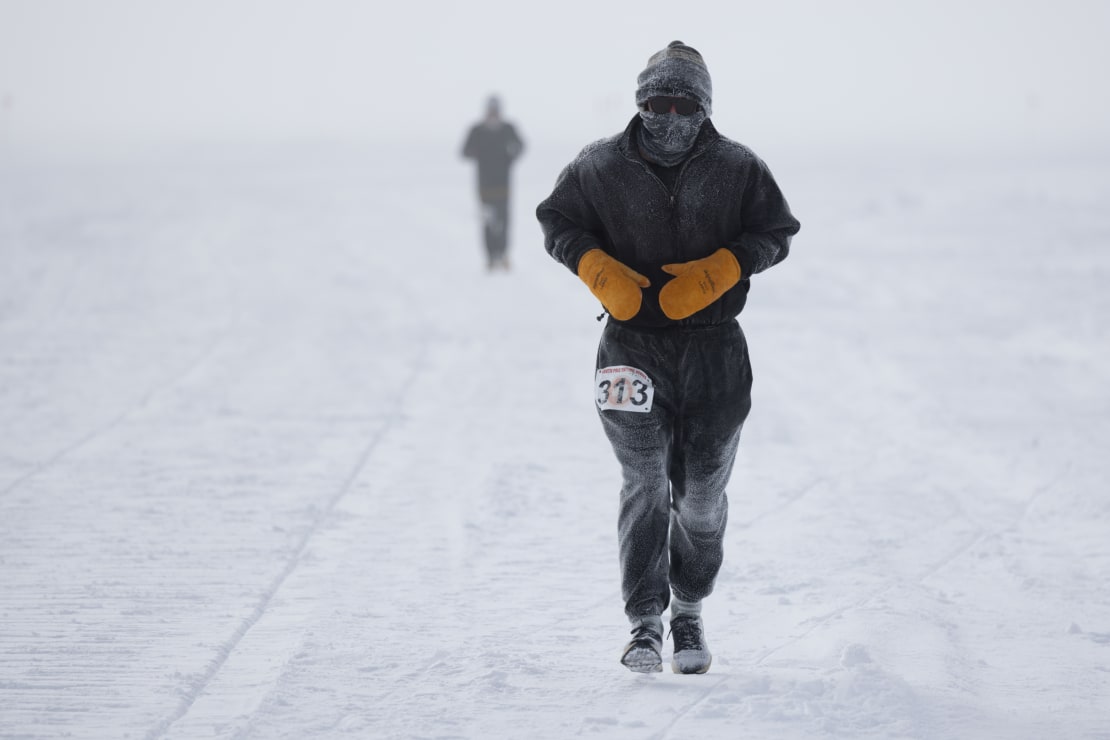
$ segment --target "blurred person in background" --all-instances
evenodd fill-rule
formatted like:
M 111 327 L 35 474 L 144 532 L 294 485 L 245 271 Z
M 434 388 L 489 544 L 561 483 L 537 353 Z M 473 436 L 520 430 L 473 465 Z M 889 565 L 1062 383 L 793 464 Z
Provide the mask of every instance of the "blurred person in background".
M 559 175 L 551 195 L 536 208 L 548 253 L 582 279 L 609 314 L 596 358 L 595 399 L 602 425 L 623 471 L 618 520 L 622 593 L 632 633 L 620 661 L 635 672 L 662 671 L 663 613 L 670 606 L 671 667 L 677 673 L 705 673 L 712 663 L 701 616 L 702 600 L 710 594 L 722 563 L 727 510 L 726 485 L 730 478 L 742 428 L 750 410 L 752 377 L 747 344 L 736 317 L 744 306 L 753 276 L 785 259 L 799 225 L 766 165 L 750 149 L 719 134 L 711 122 L 712 88 L 707 66 L 696 49 L 676 41 L 652 56 L 638 77 L 635 101 L 639 110 L 622 133 L 587 146 Z
M 477 161 L 478 196 L 481 207 L 488 270 L 509 269 L 508 242 L 510 191 L 510 167 L 523 151 L 523 142 L 512 124 L 502 119 L 500 100 L 496 95 L 487 99 L 485 118 L 470 128 L 463 147 L 462 157 Z

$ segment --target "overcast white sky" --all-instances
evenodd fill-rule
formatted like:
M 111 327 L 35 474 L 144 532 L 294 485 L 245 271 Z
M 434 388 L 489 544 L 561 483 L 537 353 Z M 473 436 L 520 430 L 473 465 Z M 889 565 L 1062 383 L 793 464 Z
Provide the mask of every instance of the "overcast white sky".
M 1110 2 L 1069 0 L 889 0 L 763 0 L 759 2 L 646 2 L 479 0 L 468 2 L 364 2 L 337 0 L 0 0 L 0 96 L 7 96 L 3 136 L 15 147 L 111 138 L 164 139 L 335 137 L 391 140 L 420 135 L 455 141 L 480 112 L 485 95 L 496 90 L 527 139 L 589 140 L 618 131 L 632 114 L 635 78 L 650 54 L 676 37 L 702 51 L 714 79 L 715 122 L 734 139 L 812 144 L 842 141 L 947 142 L 1051 145 L 1056 142 L 1105 144 L 1109 130 Z

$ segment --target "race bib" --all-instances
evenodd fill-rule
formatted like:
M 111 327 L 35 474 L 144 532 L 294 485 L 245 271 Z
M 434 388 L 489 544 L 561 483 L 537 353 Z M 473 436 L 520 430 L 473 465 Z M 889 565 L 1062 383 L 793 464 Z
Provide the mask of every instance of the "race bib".
M 636 368 L 628 366 L 613 366 L 597 369 L 595 377 L 595 399 L 600 411 L 608 410 L 647 413 L 651 411 L 654 393 L 652 381 L 645 373 Z

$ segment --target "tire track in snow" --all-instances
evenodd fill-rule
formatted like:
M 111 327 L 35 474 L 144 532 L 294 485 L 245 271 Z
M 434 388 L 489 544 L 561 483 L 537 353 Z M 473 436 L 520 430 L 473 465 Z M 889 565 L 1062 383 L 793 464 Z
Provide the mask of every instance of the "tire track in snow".
M 805 497 L 821 484 L 828 483 L 828 477 L 821 475 L 801 486 L 785 498 L 746 521 L 736 523 L 735 528 L 740 529 L 749 529 L 761 521 L 784 511 Z
M 206 362 L 224 340 L 220 337 L 210 341 L 206 347 L 180 370 L 170 375 L 168 379 L 153 385 L 135 402 L 114 417 L 81 436 L 35 465 L 28 471 L 17 477 L 0 492 L 0 498 L 9 495 L 31 479 L 50 469 L 69 455 L 116 428 L 135 412 L 144 408 L 158 395 L 176 386 Z
M 973 536 L 969 537 L 935 563 L 926 568 L 921 575 L 907 579 L 895 578 L 849 603 L 838 607 L 818 618 L 804 631 L 782 642 L 776 646 L 765 650 L 750 664 L 754 667 L 763 665 L 766 660 L 780 651 L 800 642 L 822 627 L 849 612 L 863 607 L 902 584 L 911 580 L 915 583 L 920 583 L 934 573 L 957 559 L 985 537 L 983 530 L 979 529 Z M 957 518 L 966 518 L 958 514 L 951 517 L 947 521 Z
M 666 740 L 671 736 L 671 732 L 679 722 L 692 711 L 703 703 L 721 686 L 727 683 L 733 677 L 730 675 L 726 675 L 704 690 L 699 696 L 677 712 L 670 722 L 660 730 L 649 737 L 649 740 Z
M 299 540 L 285 566 L 265 590 L 252 612 L 217 650 L 216 658 L 202 676 L 194 682 L 174 711 L 146 733 L 145 740 L 151 740 L 165 736 L 177 722 L 184 718 L 226 664 L 244 638 L 265 615 L 277 593 L 299 566 L 310 542 L 359 478 L 378 446 L 388 435 L 399 419 L 404 402 L 404 393 L 393 393 L 394 403 L 384 416 L 385 421 L 360 452 L 353 467 L 337 490 L 327 499 Z M 410 387 L 424 365 L 428 346 L 428 338 L 422 338 L 409 373 L 400 384 L 401 388 Z M 252 723 L 249 717 L 244 728 L 249 729 Z
M 382 703 L 403 692 L 410 691 L 413 684 L 419 685 L 428 677 L 433 669 L 443 666 L 448 656 L 447 652 L 443 650 L 437 650 L 417 667 L 402 676 L 394 677 L 395 686 L 379 697 L 375 697 L 376 703 Z M 231 736 L 231 740 L 244 740 L 255 734 L 255 719 L 261 713 L 272 703 L 275 690 L 278 683 L 286 671 L 282 670 L 271 687 L 250 716 L 246 718 L 241 727 Z M 347 717 L 338 715 L 327 729 L 332 730 L 337 730 Z
M 762 652 L 757 659 L 751 662 L 751 666 L 759 666 L 776 653 L 805 639 L 814 632 L 844 614 L 866 605 L 904 583 L 911 582 L 919 585 L 963 557 L 979 543 L 1011 529 L 1023 521 L 1036 501 L 1065 478 L 1071 468 L 1067 468 L 1053 479 L 1035 487 L 1024 503 L 1019 513 L 1008 522 L 992 529 L 977 527 L 976 532 L 935 562 L 928 566 L 917 575 L 906 579 L 894 579 L 853 602 L 838 608 L 821 617 L 811 626 L 802 633 Z M 952 518 L 957 517 L 972 521 L 962 510 Z
M 978 543 L 998 536 L 1016 527 L 1024 521 L 1036 502 L 1043 496 L 1058 485 L 1072 471 L 1069 464 L 1054 478 L 1035 487 L 1023 504 L 1020 512 L 1010 521 L 1004 525 L 990 530 L 980 527 L 978 535 L 964 546 L 956 549 L 949 555 L 941 560 L 915 580 L 921 584 L 960 558 Z

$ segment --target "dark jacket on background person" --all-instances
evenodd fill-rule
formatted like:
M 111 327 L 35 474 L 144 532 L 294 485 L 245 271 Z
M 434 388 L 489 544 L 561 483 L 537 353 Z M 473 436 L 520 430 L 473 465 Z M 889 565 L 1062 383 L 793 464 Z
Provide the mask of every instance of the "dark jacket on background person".
M 705 120 L 689 158 L 673 168 L 652 167 L 636 150 L 636 127 L 642 124 L 638 115 L 621 134 L 590 144 L 561 173 L 551 195 L 536 208 L 545 237 L 545 249 L 574 273 L 583 254 L 596 247 L 650 279 L 640 312 L 624 324 L 646 327 L 716 325 L 738 316 L 746 301 L 750 277 L 787 258 L 791 238 L 800 228 L 766 165 L 748 148 L 719 134 L 710 121 Z M 679 322 L 669 319 L 659 307 L 659 290 L 670 278 L 660 267 L 707 257 L 723 246 L 733 252 L 742 270 L 742 279 L 716 302 Z
M 463 157 L 476 160 L 477 164 L 479 196 L 483 202 L 507 199 L 509 194 L 510 168 L 512 162 L 523 153 L 523 143 L 512 123 L 500 121 L 493 125 L 485 122 L 474 125 L 467 134 L 462 153 Z

